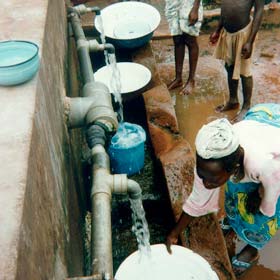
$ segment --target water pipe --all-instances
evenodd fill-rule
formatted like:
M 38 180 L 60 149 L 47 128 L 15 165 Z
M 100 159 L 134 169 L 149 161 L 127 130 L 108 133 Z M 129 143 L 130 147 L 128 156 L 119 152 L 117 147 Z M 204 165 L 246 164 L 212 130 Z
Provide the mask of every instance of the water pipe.
M 100 9 L 99 7 L 87 7 L 83 4 L 81 4 L 73 7 L 69 7 L 69 10 L 74 11 L 75 11 L 80 15 L 82 15 L 88 13 L 96 13 L 94 14 L 99 15 L 101 14 Z
M 85 126 L 89 126 L 96 123 L 96 122 L 104 124 L 110 132 L 116 131 L 118 124 L 116 113 L 114 111 L 112 105 L 111 95 L 108 88 L 105 84 L 98 82 L 94 80 L 93 70 L 89 53 L 89 51 L 101 51 L 106 49 L 111 52 L 115 51 L 114 47 L 110 44 L 100 44 L 95 40 L 88 41 L 86 38 L 77 12 L 73 12 L 73 8 L 67 10 L 69 11 L 68 17 L 70 21 L 72 30 L 76 41 L 79 62 L 81 73 L 83 80 L 82 97 L 72 98 L 65 98 L 65 104 L 68 128 L 72 128 Z
M 68 127 L 72 128 L 85 126 L 88 145 L 92 153 L 92 176 L 93 180 L 91 193 L 92 211 L 92 246 L 91 250 L 92 256 L 92 267 L 93 275 L 88 277 L 77 277 L 71 279 L 96 280 L 113 280 L 112 240 L 111 219 L 111 197 L 113 193 L 124 194 L 128 194 L 131 199 L 141 199 L 141 186 L 136 182 L 127 178 L 127 174 L 121 174 L 111 175 L 110 171 L 109 158 L 104 147 L 108 139 L 108 134 L 116 131 L 118 124 L 115 112 L 113 111 L 110 92 L 107 86 L 99 82 L 95 82 L 88 50 L 96 49 L 100 50 L 107 48 L 112 51 L 115 51 L 108 43 L 101 47 L 95 42 L 88 43 L 81 27 L 78 14 L 70 9 L 70 17 L 71 25 L 77 44 L 78 57 L 84 84 L 82 91 L 82 97 L 72 98 L 66 97 L 65 102 L 65 113 Z
M 72 11 L 73 7 L 69 12 L 68 17 L 70 20 L 73 33 L 76 41 L 77 47 L 78 56 L 80 64 L 82 75 L 85 83 L 94 81 L 93 71 L 89 54 L 89 51 L 102 51 L 106 50 L 110 53 L 115 53 L 115 49 L 113 45 L 107 43 L 103 44 L 99 44 L 96 40 L 87 40 L 85 36 L 84 32 L 82 28 L 79 16 L 77 13 Z
M 107 279 L 113 280 L 112 242 L 111 219 L 111 199 L 112 193 L 121 194 L 128 194 L 131 199 L 141 199 L 141 186 L 136 182 L 127 178 L 127 174 L 120 174 L 110 175 L 109 158 L 103 146 L 98 144 L 92 148 L 93 168 L 93 180 L 91 193 L 92 211 L 92 265 L 93 275 L 100 275 L 100 280 L 105 279 L 105 275 L 107 275 Z

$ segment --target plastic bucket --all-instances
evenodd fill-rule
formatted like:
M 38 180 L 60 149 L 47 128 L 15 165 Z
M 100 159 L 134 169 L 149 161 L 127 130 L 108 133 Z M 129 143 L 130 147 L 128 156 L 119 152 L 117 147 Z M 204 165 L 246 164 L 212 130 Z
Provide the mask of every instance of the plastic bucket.
M 141 126 L 125 122 L 120 124 L 117 133 L 112 137 L 110 146 L 108 151 L 110 158 L 111 169 L 114 174 L 123 174 L 132 175 L 139 172 L 143 168 L 144 164 L 144 143 L 146 139 L 146 134 L 144 130 Z
M 114 280 L 169 280 L 173 279 L 180 280 L 217 280 L 219 279 L 216 273 L 212 269 L 208 262 L 204 258 L 190 250 L 184 247 L 175 245 L 171 246 L 172 254 L 168 253 L 164 244 L 151 245 L 151 258 L 146 257 L 140 261 L 138 251 L 135 252 L 128 257 L 120 266 L 117 271 Z

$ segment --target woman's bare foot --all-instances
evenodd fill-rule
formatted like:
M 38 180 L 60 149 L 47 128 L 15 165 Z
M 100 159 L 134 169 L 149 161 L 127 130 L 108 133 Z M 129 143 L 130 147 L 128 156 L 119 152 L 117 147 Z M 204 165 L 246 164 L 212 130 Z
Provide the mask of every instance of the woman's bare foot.
M 192 94 L 193 91 L 195 87 L 195 82 L 194 80 L 191 80 L 187 81 L 187 82 L 182 90 L 179 94 L 182 95 L 187 95 Z
M 227 104 L 223 104 L 216 107 L 215 111 L 217 112 L 221 112 L 237 109 L 239 107 L 239 103 L 237 102 L 232 103 L 230 102 L 225 103 Z
M 170 90 L 171 90 L 182 86 L 183 84 L 183 83 L 182 79 L 177 79 L 176 77 L 176 79 L 171 82 L 171 83 L 167 85 L 169 91 Z

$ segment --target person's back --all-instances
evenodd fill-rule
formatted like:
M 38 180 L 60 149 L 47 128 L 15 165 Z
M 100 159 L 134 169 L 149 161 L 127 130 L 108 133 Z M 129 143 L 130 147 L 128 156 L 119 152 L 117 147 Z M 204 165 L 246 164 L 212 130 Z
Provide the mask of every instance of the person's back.
M 221 5 L 221 18 L 223 25 L 223 26 L 228 32 L 233 33 L 238 31 L 242 29 L 249 24 L 250 20 L 250 13 L 252 8 L 254 4 L 254 0 L 234 0 L 236 1 L 228 0 L 222 0 Z
M 233 126 L 234 131 L 238 134 L 241 146 L 244 147 L 245 151 L 251 151 L 256 154 L 263 153 L 261 154 L 268 153 L 280 153 L 280 128 L 265 123 L 261 123 L 257 121 L 249 120 L 242 120 L 242 121 L 235 123 Z

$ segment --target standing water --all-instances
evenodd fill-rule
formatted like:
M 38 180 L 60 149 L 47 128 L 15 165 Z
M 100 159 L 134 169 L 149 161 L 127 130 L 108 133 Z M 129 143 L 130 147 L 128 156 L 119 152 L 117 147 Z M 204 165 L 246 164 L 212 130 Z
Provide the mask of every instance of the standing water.
M 111 53 L 109 54 L 107 50 L 104 50 L 105 61 L 106 65 L 111 67 L 111 72 L 112 74 L 110 84 L 115 100 L 115 102 L 118 102 L 120 106 L 119 110 L 119 114 L 121 119 L 121 123 L 123 120 L 123 109 L 121 93 L 121 87 L 120 72 L 117 66 L 116 58 L 115 53 Z M 97 23 L 100 27 L 100 36 L 102 44 L 105 45 L 106 43 L 104 28 L 102 17 L 101 15 L 97 15 L 96 18 Z

